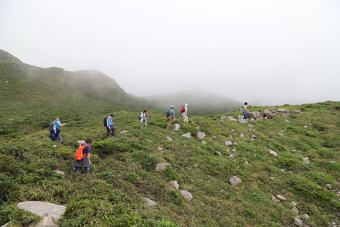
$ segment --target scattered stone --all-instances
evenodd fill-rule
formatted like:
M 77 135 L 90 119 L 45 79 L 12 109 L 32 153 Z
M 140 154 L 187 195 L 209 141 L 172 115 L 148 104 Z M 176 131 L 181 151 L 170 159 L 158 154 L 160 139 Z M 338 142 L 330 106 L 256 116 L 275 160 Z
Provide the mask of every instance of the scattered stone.
M 158 204 L 156 202 L 150 199 L 146 198 L 142 198 L 146 203 L 148 206 L 155 206 Z
M 57 205 L 52 203 L 39 201 L 24 201 L 26 202 L 21 202 L 17 204 L 18 208 L 32 213 L 43 218 L 37 225 L 38 226 L 57 226 L 56 224 L 60 218 L 65 212 L 66 211 L 66 207 L 62 205 Z
M 303 162 L 307 164 L 310 164 L 310 161 L 308 157 L 304 157 L 306 158 L 303 158 Z
M 272 116 L 274 116 L 272 112 L 267 109 L 263 111 L 263 117 L 267 119 L 270 119 L 274 117 Z
M 214 136 L 211 136 L 212 139 L 216 139 L 218 137 Z
M 181 126 L 179 125 L 181 124 L 174 124 L 173 129 L 173 131 L 177 132 L 178 131 L 179 131 Z
M 5 81 L 6 84 L 10 83 L 8 82 L 10 81 Z
M 222 156 L 222 153 L 218 151 L 214 151 L 216 152 L 214 154 L 218 156 Z
M 301 220 L 297 217 L 295 217 L 294 220 L 295 225 L 299 227 L 302 227 L 303 225 L 302 220 Z
M 236 130 L 232 129 L 230 130 L 233 132 Z
M 233 143 L 230 141 L 226 141 L 225 144 L 227 146 L 231 146 Z
M 244 124 L 248 122 L 246 119 L 240 118 L 238 119 L 239 123 Z
M 334 163 L 336 162 L 332 160 L 331 162 L 330 160 L 330 163 Z
M 291 150 L 291 152 L 296 152 L 296 150 Z
M 308 128 L 307 124 L 306 126 L 305 124 L 304 128 Z
M 236 152 L 238 151 L 234 148 L 233 147 L 232 152 Z
M 285 201 L 286 199 L 284 196 L 280 195 L 276 195 L 277 196 L 275 197 L 281 201 Z
M 158 163 L 155 169 L 156 171 L 160 172 L 165 170 L 167 166 L 172 166 L 168 163 L 167 163 L 161 162 L 163 163 Z
M 175 181 L 171 181 L 170 180 L 169 185 L 176 189 L 179 189 L 179 185 L 176 179 Z
M 252 124 L 248 124 L 248 127 L 254 127 L 254 125 Z
M 273 194 L 272 197 L 272 201 L 278 203 L 280 202 Z
M 124 130 L 120 131 L 120 134 L 124 134 L 128 132 L 127 130 Z
M 206 141 L 202 141 L 202 144 L 207 144 L 207 142 Z
M 227 116 L 226 119 L 229 120 L 234 121 L 238 121 L 232 116 Z
M 277 112 L 284 113 L 288 113 L 290 112 L 285 109 L 277 109 Z
M 283 172 L 285 172 L 285 170 L 283 169 L 279 169 Z
M 292 211 L 293 212 L 296 214 L 298 214 L 298 209 L 295 207 L 294 207 L 291 209 Z
M 326 184 L 326 188 L 329 190 L 332 190 L 332 185 L 330 184 Z
M 274 177 L 269 177 L 269 179 L 274 180 L 276 178 Z
M 198 165 L 196 164 L 193 165 L 195 166 L 193 167 L 198 168 Z
M 267 151 L 274 156 L 277 157 L 278 156 L 276 152 L 270 149 Z
M 229 183 L 233 186 L 235 186 L 243 182 L 242 181 L 242 180 L 236 176 L 232 176 L 229 180 Z
M 295 201 L 293 201 L 290 203 L 292 207 L 296 207 L 297 206 L 297 202 Z
M 248 161 L 247 160 L 243 163 L 247 165 L 248 165 Z
M 252 139 L 254 140 L 258 138 L 257 137 L 256 135 L 252 135 L 251 138 Z
M 58 146 L 55 144 L 54 143 L 53 148 L 56 148 Z
M 227 157 L 232 158 L 234 158 L 234 156 L 235 155 L 231 154 Z
M 158 147 L 157 150 L 159 151 L 163 151 L 163 148 L 162 147 Z
M 287 119 L 284 121 L 287 123 L 291 122 Z
M 171 139 L 168 135 L 166 138 L 168 141 L 172 141 L 172 137 Z
M 336 194 L 338 196 L 340 196 L 340 191 L 337 191 Z
M 244 136 L 244 134 L 241 133 L 240 136 L 242 139 Z
M 190 199 L 191 201 L 193 197 L 191 193 L 187 191 L 183 190 L 180 191 L 181 194 L 184 198 L 185 199 L 189 201 Z
M 59 175 L 65 176 L 64 175 L 66 174 L 64 172 L 59 170 L 55 170 L 54 172 Z
M 222 116 L 220 116 L 220 120 L 225 120 L 226 118 L 226 116 L 224 115 Z
M 191 138 L 191 133 L 189 132 L 181 135 L 183 136 L 181 137 L 190 138 Z
M 78 140 L 77 143 L 80 144 L 84 144 L 86 142 L 83 140 Z
M 282 136 L 283 136 L 283 133 L 280 133 L 277 135 Z
M 204 132 L 197 132 L 196 138 L 197 136 L 197 138 L 202 140 L 202 138 L 203 140 L 205 136 L 206 136 Z
M 310 218 L 311 217 L 307 214 L 304 214 L 303 213 L 302 218 L 306 220 Z

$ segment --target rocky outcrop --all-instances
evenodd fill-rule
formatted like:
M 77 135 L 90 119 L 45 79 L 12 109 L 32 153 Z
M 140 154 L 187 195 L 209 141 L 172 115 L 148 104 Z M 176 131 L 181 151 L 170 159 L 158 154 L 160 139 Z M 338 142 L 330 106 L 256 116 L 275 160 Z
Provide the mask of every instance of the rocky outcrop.
M 243 182 L 242 181 L 242 180 L 236 176 L 234 176 L 229 179 L 229 183 L 233 186 L 235 186 Z

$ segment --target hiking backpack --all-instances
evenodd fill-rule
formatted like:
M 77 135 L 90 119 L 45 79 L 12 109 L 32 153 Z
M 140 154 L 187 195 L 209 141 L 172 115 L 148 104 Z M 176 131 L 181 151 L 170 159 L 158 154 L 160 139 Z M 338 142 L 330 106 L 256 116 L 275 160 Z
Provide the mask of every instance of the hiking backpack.
M 50 123 L 49 128 L 50 132 L 52 133 L 56 133 L 56 121 L 54 121 Z
M 139 115 L 139 118 L 137 119 L 141 120 L 142 118 L 143 113 L 142 111 Z
M 107 117 L 105 117 L 103 121 L 104 128 L 105 127 L 107 127 Z
M 84 158 L 83 149 L 89 144 L 84 144 L 86 145 L 81 146 L 83 145 L 80 145 L 74 155 L 74 159 L 77 160 L 82 160 Z
M 183 106 L 180 110 L 181 113 L 185 112 L 185 106 Z
M 166 117 L 168 118 L 172 115 L 170 110 L 169 109 L 166 113 Z

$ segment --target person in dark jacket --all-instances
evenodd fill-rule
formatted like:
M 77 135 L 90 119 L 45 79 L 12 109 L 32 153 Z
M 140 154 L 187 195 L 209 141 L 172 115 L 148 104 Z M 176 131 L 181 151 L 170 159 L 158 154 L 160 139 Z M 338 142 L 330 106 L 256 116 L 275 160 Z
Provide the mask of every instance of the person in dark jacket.
M 83 142 L 81 145 L 81 146 L 85 146 L 83 149 L 83 155 L 84 155 L 83 159 L 79 160 L 75 160 L 72 165 L 72 169 L 75 171 L 80 171 L 83 173 L 88 173 L 90 169 L 91 159 L 90 160 L 91 154 L 91 146 L 92 140 L 91 139 L 87 139 L 84 144 Z

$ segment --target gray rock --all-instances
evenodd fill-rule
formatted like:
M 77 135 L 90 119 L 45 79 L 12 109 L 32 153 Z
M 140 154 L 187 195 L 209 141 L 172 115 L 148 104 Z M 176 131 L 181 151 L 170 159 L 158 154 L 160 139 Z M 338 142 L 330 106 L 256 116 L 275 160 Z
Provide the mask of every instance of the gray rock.
M 191 138 L 191 133 L 189 132 L 181 135 L 183 136 L 181 137 L 190 138 Z
M 287 123 L 291 122 L 287 119 L 284 121 Z
M 231 146 L 233 143 L 230 141 L 226 141 L 225 144 L 227 146 Z
M 178 131 L 179 131 L 181 126 L 179 125 L 181 124 L 174 124 L 173 129 L 173 131 L 177 132 Z
M 289 113 L 289 111 L 285 109 L 281 108 L 276 110 L 278 111 L 276 112 L 285 113 Z
M 226 118 L 226 116 L 224 115 L 222 116 L 220 116 L 220 120 L 225 120 Z
M 218 156 L 222 156 L 222 153 L 218 151 L 214 151 L 216 152 L 214 154 Z
M 292 211 L 293 212 L 296 214 L 298 214 L 298 209 L 295 207 L 294 207 L 291 209 Z
M 193 197 L 191 193 L 187 191 L 183 190 L 181 190 L 180 193 L 184 198 L 185 200 L 189 200 L 188 201 L 193 199 Z
M 247 118 L 258 120 L 258 119 L 262 118 L 261 113 L 257 111 L 253 111 L 255 112 L 251 112 L 247 113 Z
M 279 155 L 274 151 L 270 149 L 267 151 L 272 155 L 276 157 Z
M 274 116 L 272 112 L 267 109 L 263 111 L 263 117 L 268 119 L 272 119 Z
M 252 135 L 251 138 L 252 139 L 254 140 L 258 138 L 257 137 L 256 135 Z
M 295 225 L 299 227 L 302 227 L 303 225 L 302 219 L 301 221 L 298 217 L 295 217 L 294 220 Z
M 326 184 L 326 188 L 329 190 L 332 190 L 332 185 L 330 184 Z
M 296 207 L 297 206 L 297 202 L 295 201 L 293 201 L 290 203 L 292 207 Z
M 77 142 L 78 144 L 82 144 L 86 142 L 83 140 L 78 140 Z
M 243 163 L 247 165 L 249 164 L 247 160 Z
M 170 180 L 169 185 L 176 189 L 179 189 L 179 185 L 177 181 L 175 180 L 176 181 L 171 181 Z
M 242 134 L 241 132 L 240 137 L 243 138 L 244 136 L 243 132 Z
M 307 214 L 303 214 L 301 217 L 306 220 L 310 218 L 311 217 Z
M 168 163 L 167 163 L 161 162 L 163 163 L 158 163 L 155 169 L 157 172 L 160 172 L 165 170 L 167 166 L 172 166 Z
M 142 198 L 146 203 L 148 206 L 155 206 L 158 204 L 156 202 L 150 199 L 146 198 Z
M 56 148 L 58 146 L 55 144 L 54 143 L 53 148 Z
M 280 195 L 275 195 L 277 199 L 279 199 L 281 201 L 285 201 L 286 199 L 284 196 Z
M 196 138 L 197 136 L 197 138 L 202 140 L 202 138 L 203 140 L 205 136 L 206 136 L 204 132 L 197 132 Z
M 35 201 L 24 201 L 26 202 L 21 202 L 17 204 L 18 208 L 32 213 L 38 216 L 43 218 L 38 224 L 37 226 L 57 226 L 56 224 L 60 217 L 65 213 L 66 207 L 62 205 L 58 205 L 51 203 L 47 202 Z
M 163 151 L 163 148 L 159 147 L 156 149 L 159 151 Z
M 248 127 L 254 127 L 254 125 L 252 124 L 248 124 Z
M 235 155 L 231 154 L 227 157 L 232 158 L 234 158 L 234 156 Z
M 171 141 L 172 141 L 172 137 L 171 139 L 168 135 L 166 138 L 166 140 Z
M 207 144 L 207 142 L 206 141 L 202 141 L 202 144 Z
M 303 162 L 307 164 L 310 164 L 310 161 L 308 157 L 304 157 L 306 158 L 303 158 Z
M 118 133 L 123 134 L 124 134 L 128 132 L 127 130 L 123 130 Z
M 59 175 L 65 176 L 64 175 L 66 174 L 64 172 L 59 170 L 55 170 L 54 172 Z
M 272 201 L 278 203 L 280 202 L 273 194 L 272 197 Z
M 233 186 L 235 186 L 243 182 L 242 181 L 242 180 L 236 176 L 234 176 L 229 179 L 229 183 Z

